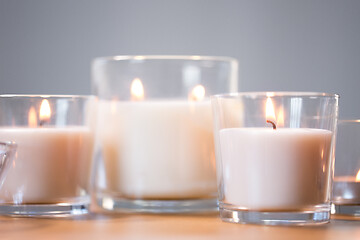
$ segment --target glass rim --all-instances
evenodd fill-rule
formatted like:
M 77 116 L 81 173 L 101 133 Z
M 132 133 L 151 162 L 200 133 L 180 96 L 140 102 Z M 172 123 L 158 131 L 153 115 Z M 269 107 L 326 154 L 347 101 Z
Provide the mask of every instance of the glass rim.
M 5 98 L 24 98 L 22 99 L 29 98 L 34 98 L 53 99 L 57 98 L 70 99 L 90 99 L 98 97 L 94 95 L 70 95 L 54 94 L 56 95 L 48 94 L 0 94 L 0 99 Z
M 199 61 L 220 61 L 225 62 L 236 63 L 239 61 L 235 58 L 226 56 L 212 56 L 192 55 L 116 55 L 112 56 L 109 56 L 97 57 L 93 59 L 93 62 L 106 62 L 117 61 L 136 60 L 140 61 L 149 60 L 178 60 Z
M 273 98 L 280 97 L 300 97 L 317 98 L 328 97 L 332 98 L 339 99 L 340 96 L 337 94 L 328 93 L 320 92 L 306 92 L 284 91 L 277 91 L 269 92 L 265 91 L 263 92 L 242 92 L 228 93 L 212 95 L 211 97 L 212 99 L 227 98 L 238 98 L 242 97 L 255 98 L 260 98 L 264 97 L 265 98 L 269 97 Z

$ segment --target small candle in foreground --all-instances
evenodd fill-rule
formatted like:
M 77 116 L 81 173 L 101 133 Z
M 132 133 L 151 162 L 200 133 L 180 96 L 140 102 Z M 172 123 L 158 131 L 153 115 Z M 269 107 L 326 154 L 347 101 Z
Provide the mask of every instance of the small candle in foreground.
M 275 225 L 282 224 L 294 224 L 299 225 L 325 223 L 329 222 L 330 216 L 330 198 L 332 155 L 337 106 L 337 96 L 318 93 L 290 93 L 286 92 L 270 93 L 265 92 L 217 95 L 212 100 L 214 112 L 217 141 L 215 141 L 217 152 L 217 171 L 218 177 L 220 217 L 225 222 L 267 224 Z M 240 112 L 227 110 L 228 106 L 238 103 L 242 105 Z M 241 113 L 243 121 L 235 121 Z M 319 112 L 326 112 L 325 116 L 319 114 Z
M 329 158 L 332 134 L 329 130 L 298 128 L 276 128 L 275 108 L 269 96 L 266 102 L 266 122 L 271 124 L 272 128 L 230 128 L 220 130 L 220 140 L 222 159 L 224 170 L 224 202 L 237 205 L 244 209 L 267 211 L 295 210 L 326 202 L 328 190 L 328 171 L 330 160 Z

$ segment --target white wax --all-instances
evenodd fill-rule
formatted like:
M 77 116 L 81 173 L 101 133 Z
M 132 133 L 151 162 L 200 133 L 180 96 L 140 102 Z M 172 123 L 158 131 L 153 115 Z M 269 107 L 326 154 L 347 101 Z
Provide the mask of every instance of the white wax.
M 333 192 L 332 201 L 336 204 L 360 204 L 360 182 L 356 182 L 356 177 L 354 176 L 339 176 L 334 178 L 333 187 Z
M 39 203 L 52 203 L 67 199 L 78 197 L 84 195 L 85 190 L 87 190 L 93 149 L 93 136 L 89 129 L 84 127 L 77 127 L 55 128 L 46 127 L 38 128 L 27 128 L 0 128 L 0 141 L 13 141 L 17 143 L 17 151 L 13 166 L 9 169 L 4 183 L 0 191 L 0 202 L 13 202 L 18 204 Z
M 214 196 L 216 189 L 215 165 L 210 102 L 165 101 L 119 102 L 101 101 L 99 105 L 99 137 L 102 145 L 107 179 L 107 190 L 116 192 L 128 198 L 158 199 L 191 198 Z
M 278 129 L 274 130 L 270 128 L 234 128 L 220 130 L 222 172 L 223 197 L 222 202 L 235 205 L 244 209 L 257 210 L 289 210 L 303 208 L 327 202 L 329 197 L 328 195 L 331 142 L 332 132 L 318 129 Z

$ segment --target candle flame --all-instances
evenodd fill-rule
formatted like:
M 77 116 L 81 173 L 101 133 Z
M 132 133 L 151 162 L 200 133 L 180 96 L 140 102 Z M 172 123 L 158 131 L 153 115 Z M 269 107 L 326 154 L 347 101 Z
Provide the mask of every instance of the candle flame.
M 360 168 L 356 176 L 355 180 L 356 182 L 360 182 Z
M 140 79 L 138 78 L 136 78 L 132 81 L 131 86 L 131 99 L 135 101 L 140 101 L 144 99 L 144 88 L 142 83 Z
M 274 107 L 271 99 L 269 98 L 271 97 L 268 97 L 266 103 L 266 119 L 267 121 L 271 121 L 275 122 L 275 120 L 276 120 Z
M 205 90 L 204 86 L 200 85 L 196 85 L 192 90 L 190 94 L 189 95 L 189 100 L 196 101 L 200 101 L 204 99 L 205 95 Z
M 44 99 L 41 104 L 40 108 L 40 112 L 39 116 L 40 122 L 46 122 L 50 120 L 51 114 L 51 110 L 49 102 L 47 99 Z
M 28 114 L 28 123 L 29 127 L 33 128 L 36 127 L 37 127 L 37 115 L 34 107 L 31 107 Z

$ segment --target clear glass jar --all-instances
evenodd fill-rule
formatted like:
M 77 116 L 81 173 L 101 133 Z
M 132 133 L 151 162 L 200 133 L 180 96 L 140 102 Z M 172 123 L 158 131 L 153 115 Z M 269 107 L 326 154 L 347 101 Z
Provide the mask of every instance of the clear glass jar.
M 170 212 L 205 211 L 216 209 L 216 179 L 210 95 L 223 92 L 237 91 L 237 61 L 231 58 L 223 57 L 181 56 L 115 56 L 94 59 L 92 67 L 93 91 L 99 98 L 97 137 L 99 141 L 98 148 L 98 161 L 95 196 L 97 204 L 102 208 L 113 211 Z
M 95 97 L 83 96 L 53 95 L 0 95 L 0 141 L 10 141 L 16 143 L 17 151 L 12 164 L 9 168 L 0 189 L 0 214 L 23 216 L 68 216 L 87 213 L 90 201 L 89 188 L 91 167 L 93 155 L 94 135 L 93 126 Z
M 331 189 L 333 153 L 334 149 L 338 106 L 338 96 L 324 93 L 288 92 L 244 92 L 235 94 L 217 95 L 212 98 L 215 128 L 215 140 L 219 195 L 220 216 L 224 221 L 240 223 L 277 224 L 308 224 L 327 223 L 330 218 L 330 195 Z

